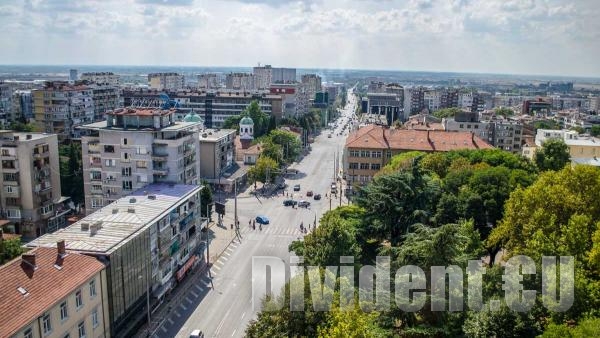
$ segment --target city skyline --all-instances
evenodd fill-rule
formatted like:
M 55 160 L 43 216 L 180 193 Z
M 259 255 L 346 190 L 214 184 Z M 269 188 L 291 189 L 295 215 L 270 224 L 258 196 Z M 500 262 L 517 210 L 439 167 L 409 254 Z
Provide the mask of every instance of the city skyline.
M 594 19 L 600 13 L 592 1 L 569 2 L 556 0 L 538 1 L 463 1 L 442 2 L 429 0 L 401 1 L 270 1 L 256 0 L 219 2 L 195 0 L 88 1 L 71 4 L 64 1 L 8 1 L 0 6 L 0 19 L 4 24 L 5 33 L 0 39 L 4 47 L 0 64 L 30 64 L 194 66 L 209 65 L 224 67 L 263 64 L 304 68 L 390 70 L 600 77 L 600 64 L 593 58 L 600 50 L 597 40 L 600 24 Z

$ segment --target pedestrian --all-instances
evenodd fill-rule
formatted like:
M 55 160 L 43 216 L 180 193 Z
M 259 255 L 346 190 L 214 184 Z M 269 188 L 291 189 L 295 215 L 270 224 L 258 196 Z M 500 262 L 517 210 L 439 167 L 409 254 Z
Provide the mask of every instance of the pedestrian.
M 252 227 L 252 223 L 250 219 L 249 221 L 249 225 L 250 229 Z
M 254 231 L 256 228 L 255 224 L 254 223 L 252 227 Z
M 233 230 L 233 223 L 231 223 L 230 226 L 231 230 Z

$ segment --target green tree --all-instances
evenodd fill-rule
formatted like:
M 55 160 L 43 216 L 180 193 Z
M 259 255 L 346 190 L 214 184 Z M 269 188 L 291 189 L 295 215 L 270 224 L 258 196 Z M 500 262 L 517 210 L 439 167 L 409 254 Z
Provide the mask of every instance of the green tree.
M 300 153 L 301 147 L 301 143 L 296 134 L 285 130 L 277 129 L 272 131 L 271 131 L 267 137 L 267 139 L 274 144 L 280 146 L 282 151 L 284 161 L 289 163 L 294 161 Z
M 38 131 L 36 127 L 32 124 L 25 123 L 19 122 L 12 122 L 8 125 L 8 129 L 13 130 L 19 132 L 34 132 Z
M 62 195 L 70 196 L 74 203 L 84 203 L 83 176 L 81 164 L 81 148 L 79 144 L 71 143 L 68 147 L 68 157 L 65 162 L 61 157 L 60 169 L 61 189 Z
M 356 337 L 382 338 L 391 336 L 391 332 L 380 327 L 376 324 L 380 313 L 374 311 L 366 313 L 357 308 L 350 310 L 341 311 L 337 308 L 329 313 L 326 323 L 321 325 L 318 330 L 318 337 L 323 338 L 344 338 L 349 336 Z
M 593 125 L 591 128 L 590 132 L 592 136 L 596 137 L 600 136 L 600 125 Z
M 585 133 L 585 129 L 583 127 L 579 126 L 576 126 L 569 129 L 572 130 L 577 131 L 577 133 L 581 134 Z
M 435 111 L 433 114 L 431 114 L 438 118 L 443 118 L 454 117 L 455 115 L 456 114 L 461 112 L 462 110 L 459 108 L 446 108 Z
M 464 324 L 463 329 L 466 337 L 473 338 L 502 337 L 510 338 L 533 337 L 540 333 L 535 323 L 527 316 L 511 310 L 502 301 L 502 305 L 498 311 L 493 311 L 487 310 L 475 312 L 469 312 Z
M 574 327 L 570 327 L 564 324 L 550 324 L 543 333 L 540 337 L 543 338 L 579 338 L 596 337 L 600 331 L 600 318 L 588 318 L 583 320 Z
M 389 163 L 384 166 L 378 174 L 380 175 L 384 174 L 388 174 L 394 172 L 404 169 L 412 168 L 414 160 L 419 157 L 422 157 L 426 153 L 418 151 L 408 151 L 410 152 L 405 152 L 394 156 L 390 159 Z
M 265 156 L 275 160 L 279 166 L 283 161 L 284 156 L 283 149 L 281 145 L 273 143 L 269 138 L 265 139 L 261 142 L 262 151 L 261 156 Z
M 242 116 L 249 116 L 253 120 L 254 126 L 254 137 L 256 138 L 260 137 L 264 135 L 268 132 L 270 116 L 262 111 L 257 101 L 253 100 L 242 114 Z
M 273 178 L 278 170 L 278 166 L 276 161 L 266 156 L 260 156 L 255 165 L 250 168 L 248 172 L 248 177 L 252 183 L 259 181 L 258 182 L 266 183 L 272 181 Z
M 21 255 L 24 251 L 22 247 L 21 241 L 19 237 L 1 240 L 0 241 L 0 265 L 1 265 Z
M 557 130 L 561 129 L 560 125 L 556 122 L 552 120 L 545 120 L 541 121 L 538 121 L 534 122 L 534 127 L 536 131 L 539 129 L 548 129 Z
M 494 111 L 496 115 L 500 115 L 505 117 L 512 116 L 514 115 L 514 111 L 512 109 L 505 107 L 498 107 L 500 108 L 496 108 Z
M 208 210 L 208 215 L 207 212 L 207 206 L 213 203 L 213 195 L 212 190 L 209 184 L 206 180 L 203 180 L 201 184 L 203 187 L 200 194 L 200 204 L 201 210 L 200 210 L 202 218 L 203 217 L 210 217 L 212 213 L 212 210 Z
M 238 130 L 239 128 L 239 123 L 242 117 L 241 115 L 233 115 L 235 116 L 231 116 L 226 119 L 225 120 L 222 125 L 222 128 L 227 129 L 233 129 Z
M 541 148 L 535 152 L 535 163 L 541 171 L 552 170 L 559 170 L 565 167 L 565 166 L 570 160 L 569 148 L 568 147 L 563 140 L 557 139 L 551 139 L 546 141 L 545 141 Z

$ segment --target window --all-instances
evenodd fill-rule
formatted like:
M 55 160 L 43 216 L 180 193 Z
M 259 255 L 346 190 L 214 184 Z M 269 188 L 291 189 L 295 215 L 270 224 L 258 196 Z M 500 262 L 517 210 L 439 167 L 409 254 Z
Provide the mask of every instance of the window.
M 90 179 L 93 180 L 101 180 L 101 172 L 99 171 L 91 171 L 90 174 Z
M 349 156 L 352 157 L 359 157 L 360 153 L 358 152 L 360 151 L 352 150 L 349 152 Z
M 361 157 L 370 157 L 370 151 L 363 151 L 365 150 L 361 151 Z
M 8 209 L 6 210 L 7 214 L 7 217 L 12 218 L 20 218 L 21 216 L 20 210 L 18 209 Z
M 460 124 L 459 127 L 460 128 L 464 128 L 464 124 Z
M 68 313 L 67 302 L 65 301 L 61 303 L 60 308 L 60 316 L 63 321 L 68 318 Z
M 127 153 L 123 153 L 122 156 L 122 161 L 129 161 L 129 154 Z
M 4 173 L 3 176 L 4 181 L 17 181 L 18 179 L 18 175 L 13 173 Z
M 369 167 L 369 163 L 360 163 L 360 169 L 367 170 L 368 170 L 370 166 Z
M 103 206 L 103 202 L 102 199 L 98 199 L 92 198 L 91 201 L 92 208 L 101 208 Z
M 5 191 L 8 193 L 13 193 L 13 186 L 5 186 Z
M 387 152 L 386 150 L 386 156 L 388 159 L 392 157 L 392 152 L 388 150 Z
M 95 280 L 93 280 L 89 282 L 90 296 L 92 298 L 96 296 L 96 289 Z
M 44 215 L 53 211 L 53 204 L 49 204 L 51 205 L 43 206 L 40 209 L 40 213 Z
M 379 164 L 371 164 L 371 170 L 379 170 L 381 169 L 381 165 Z
M 144 155 L 147 154 L 147 150 L 146 147 L 142 147 L 144 146 L 136 148 L 136 153 L 140 155 Z
M 122 186 L 124 190 L 131 190 L 132 188 L 132 181 L 123 181 Z
M 467 129 L 471 129 L 471 125 L 469 124 L 467 124 Z
M 127 138 L 123 138 L 123 145 L 127 145 L 128 143 L 128 142 Z
M 122 168 L 122 176 L 128 177 L 131 176 L 131 167 L 124 167 L 126 168 Z
M 115 146 L 109 145 L 105 145 L 104 148 L 104 152 L 109 153 L 113 153 L 115 152 L 114 147 Z
M 85 338 L 86 334 L 85 329 L 85 322 L 80 322 L 78 325 L 78 330 L 79 338 Z
M 479 127 L 478 123 L 477 125 L 476 123 L 474 126 L 474 129 L 478 129 Z
M 105 161 L 105 165 L 108 167 L 116 166 L 116 160 L 114 159 L 106 159 Z
M 76 306 L 78 309 L 82 307 L 83 305 L 82 293 L 81 290 L 78 290 L 75 295 L 76 305 Z
M 359 168 L 359 164 L 357 163 L 349 163 L 349 169 L 357 169 Z
M 147 168 L 147 164 L 146 161 L 136 161 L 136 167 L 139 168 Z
M 382 152 L 380 151 L 373 151 L 371 154 L 372 157 L 377 158 L 381 158 L 382 156 Z
M 94 329 L 99 326 L 98 316 L 98 312 L 97 308 L 93 308 L 95 309 L 92 311 L 91 317 L 92 321 L 92 325 Z
M 33 338 L 33 332 L 31 328 L 30 327 L 26 329 L 23 334 L 23 338 Z
M 44 314 L 42 319 L 43 327 L 43 331 L 44 335 L 48 335 L 52 330 L 50 315 L 46 313 L 47 314 Z

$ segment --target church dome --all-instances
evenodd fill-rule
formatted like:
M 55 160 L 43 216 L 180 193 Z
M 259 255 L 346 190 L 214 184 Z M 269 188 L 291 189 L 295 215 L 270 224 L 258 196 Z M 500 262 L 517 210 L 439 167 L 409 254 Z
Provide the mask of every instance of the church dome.
M 189 113 L 183 118 L 183 122 L 203 122 L 202 118 L 197 114 L 193 111 Z
M 240 125 L 252 125 L 254 124 L 252 119 L 250 117 L 246 116 L 244 117 L 240 120 Z

